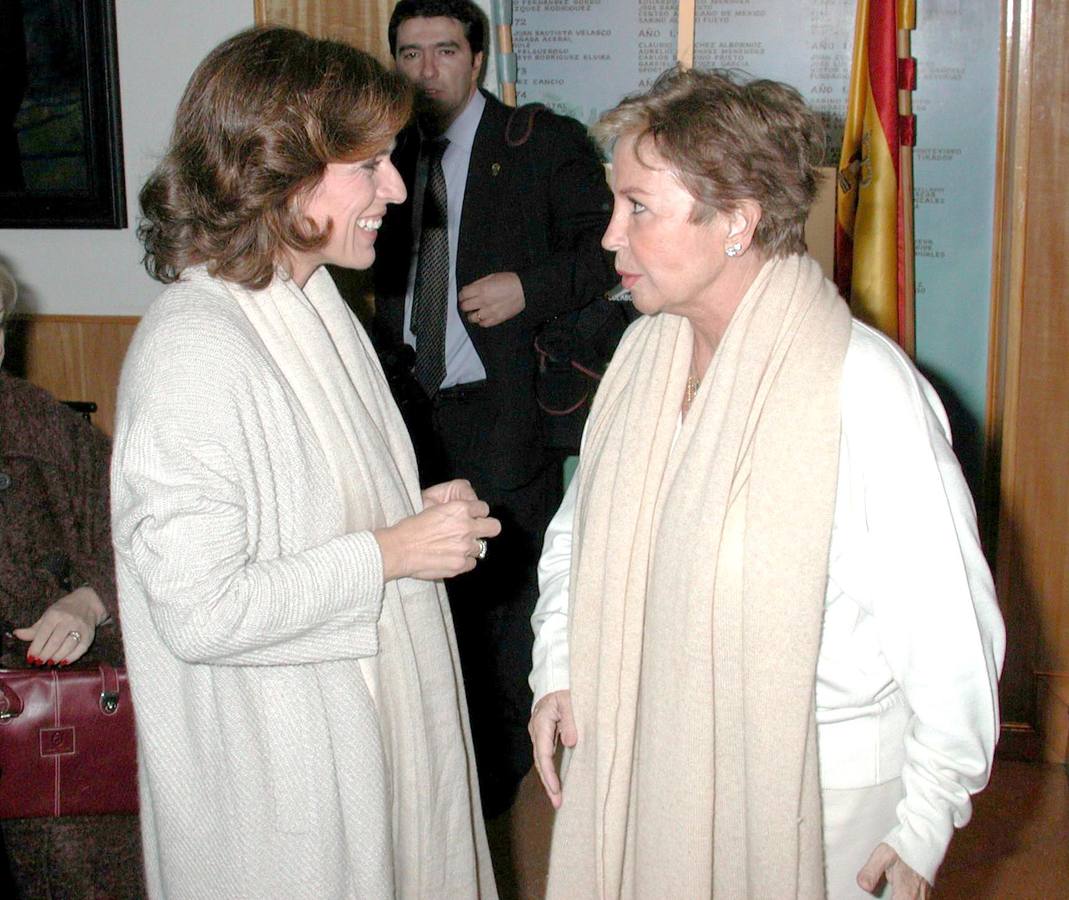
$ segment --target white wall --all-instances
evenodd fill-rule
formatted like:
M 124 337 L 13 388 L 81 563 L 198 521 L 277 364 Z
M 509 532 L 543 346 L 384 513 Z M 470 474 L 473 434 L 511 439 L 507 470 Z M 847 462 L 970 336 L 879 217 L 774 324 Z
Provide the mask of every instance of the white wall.
M 124 230 L 74 229 L 0 229 L 0 259 L 12 269 L 21 287 L 20 311 L 51 314 L 140 315 L 159 291 L 161 286 L 149 278 L 140 264 L 141 250 L 136 238 L 137 194 L 167 142 L 179 97 L 195 66 L 220 40 L 253 23 L 253 0 L 117 0 L 118 51 L 128 217 L 129 225 Z

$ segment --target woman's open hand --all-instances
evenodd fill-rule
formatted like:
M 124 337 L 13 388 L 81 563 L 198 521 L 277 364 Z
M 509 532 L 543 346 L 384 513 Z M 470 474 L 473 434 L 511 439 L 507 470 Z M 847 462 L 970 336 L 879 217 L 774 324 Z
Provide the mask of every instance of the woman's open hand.
M 554 808 L 559 808 L 562 800 L 560 780 L 556 770 L 555 755 L 558 740 L 566 747 L 574 747 L 578 739 L 569 690 L 558 690 L 545 695 L 535 704 L 528 728 L 533 747 L 534 763 L 548 797 Z
M 30 642 L 27 651 L 27 661 L 35 665 L 69 664 L 84 655 L 94 641 L 96 627 L 107 618 L 107 611 L 95 590 L 87 586 L 83 586 L 55 601 L 36 622 L 27 627 L 14 629 L 12 633 L 18 639 Z
M 858 875 L 857 880 L 859 887 L 873 894 L 885 876 L 891 888 L 890 900 L 927 900 L 931 889 L 929 883 L 902 860 L 894 849 L 885 843 L 879 843 Z
M 480 541 L 500 534 L 501 526 L 498 520 L 489 516 L 489 507 L 485 502 L 474 499 L 437 499 L 450 493 L 463 492 L 458 482 L 449 482 L 430 489 L 424 493 L 425 510 L 403 519 L 391 526 L 374 532 L 382 553 L 384 581 L 405 577 L 432 580 L 451 577 L 474 569 L 481 547 Z M 444 490 L 435 493 L 436 487 Z

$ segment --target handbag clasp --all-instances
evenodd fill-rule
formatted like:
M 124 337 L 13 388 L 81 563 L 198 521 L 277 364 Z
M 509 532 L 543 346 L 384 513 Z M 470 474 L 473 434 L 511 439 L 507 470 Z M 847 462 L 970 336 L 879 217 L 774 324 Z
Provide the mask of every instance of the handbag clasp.
M 120 692 L 120 685 L 117 673 L 113 667 L 102 662 L 99 666 L 101 677 L 101 692 L 99 700 L 99 706 L 103 713 L 107 715 L 115 714 L 119 706 Z
M 4 722 L 16 718 L 23 712 L 24 706 L 22 700 L 16 692 L 12 690 L 4 680 L 0 679 L 0 722 Z

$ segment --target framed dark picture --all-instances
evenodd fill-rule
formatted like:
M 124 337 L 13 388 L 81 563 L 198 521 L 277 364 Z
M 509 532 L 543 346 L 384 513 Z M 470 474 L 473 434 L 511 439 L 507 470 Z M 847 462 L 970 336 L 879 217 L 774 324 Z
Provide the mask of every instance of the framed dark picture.
M 114 0 L 0 0 L 0 228 L 123 228 L 126 224 Z

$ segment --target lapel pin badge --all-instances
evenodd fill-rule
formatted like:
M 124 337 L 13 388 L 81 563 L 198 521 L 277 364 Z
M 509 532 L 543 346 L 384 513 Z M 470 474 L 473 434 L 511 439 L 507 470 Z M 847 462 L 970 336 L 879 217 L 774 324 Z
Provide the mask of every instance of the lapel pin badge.
M 501 165 L 497 162 L 493 162 L 491 166 L 491 173 L 492 177 L 496 177 L 501 170 Z

